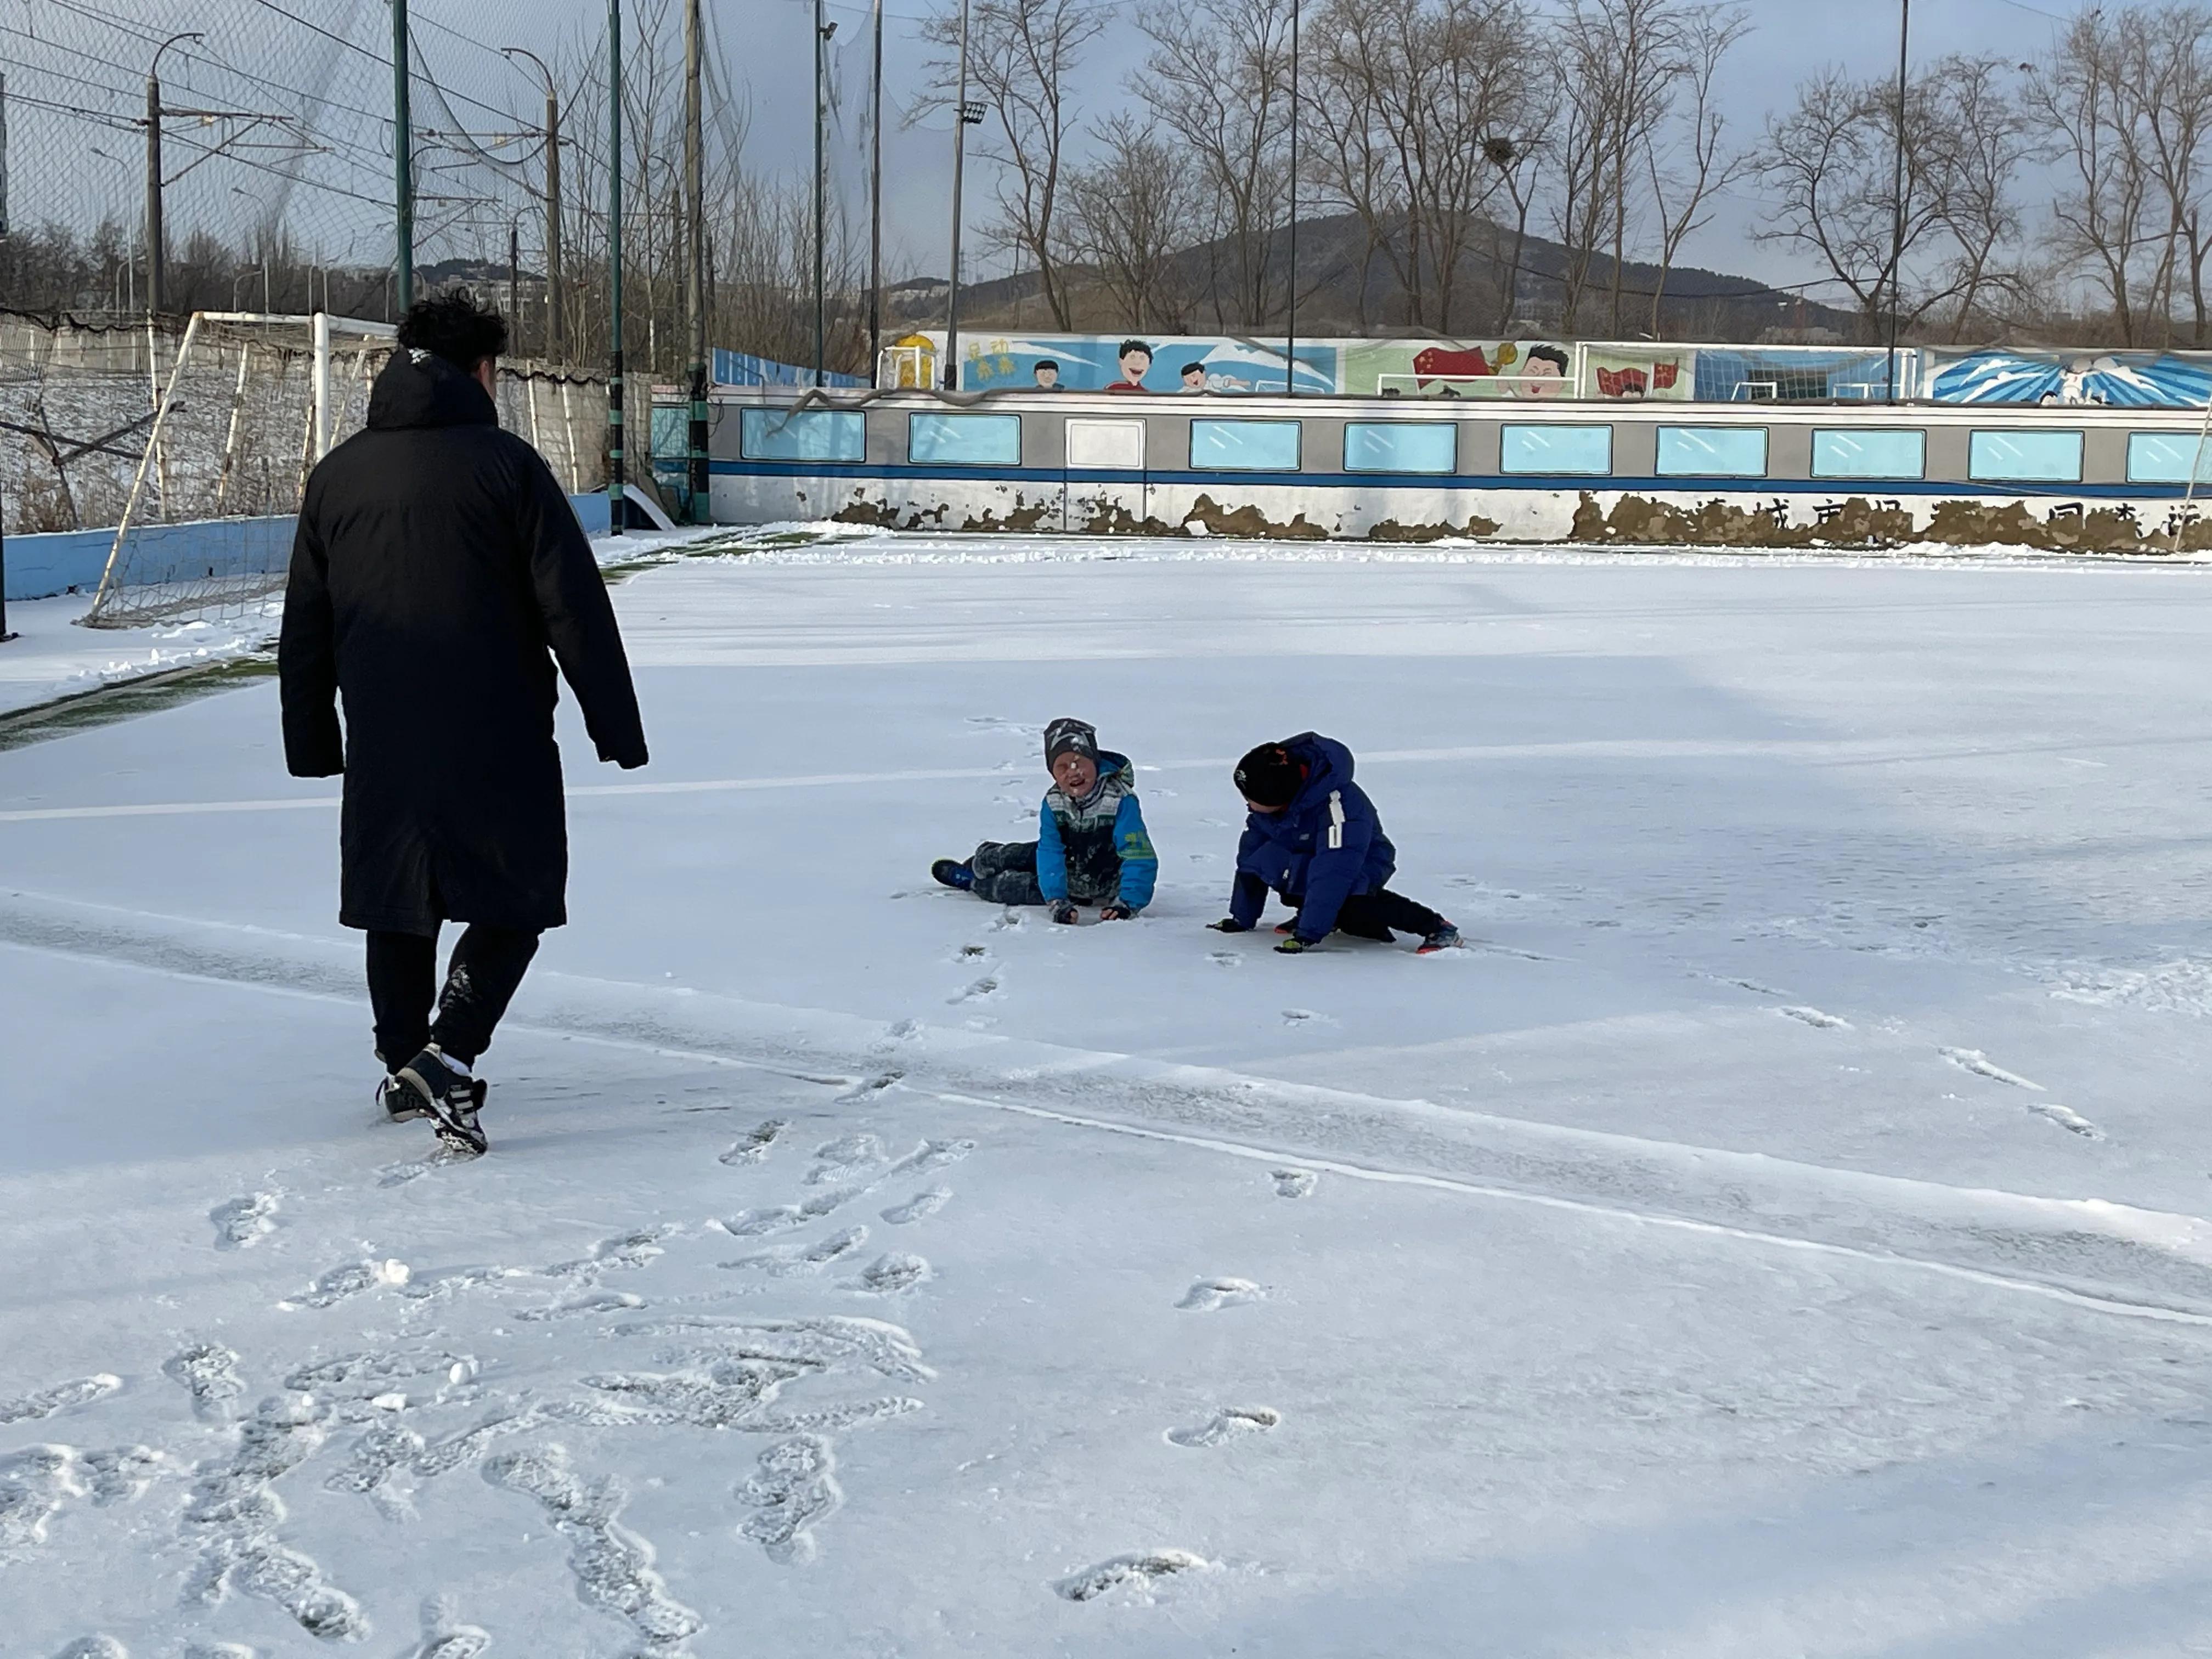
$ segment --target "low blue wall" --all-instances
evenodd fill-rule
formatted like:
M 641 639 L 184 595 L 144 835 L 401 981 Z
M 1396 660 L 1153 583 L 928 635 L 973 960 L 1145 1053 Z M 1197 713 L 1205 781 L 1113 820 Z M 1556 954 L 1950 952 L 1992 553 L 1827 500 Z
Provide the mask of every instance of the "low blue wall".
M 4 545 L 6 600 L 30 600 L 77 592 L 90 594 L 97 586 L 115 537 L 112 528 L 7 538 Z M 149 526 L 147 545 L 167 563 L 182 569 L 216 554 L 226 561 L 235 560 L 241 550 L 240 528 L 247 532 L 243 549 L 255 556 L 257 568 L 272 568 L 287 555 L 292 534 L 292 519 L 287 516 Z M 605 535 L 610 525 L 607 497 L 602 492 L 569 498 L 587 535 Z

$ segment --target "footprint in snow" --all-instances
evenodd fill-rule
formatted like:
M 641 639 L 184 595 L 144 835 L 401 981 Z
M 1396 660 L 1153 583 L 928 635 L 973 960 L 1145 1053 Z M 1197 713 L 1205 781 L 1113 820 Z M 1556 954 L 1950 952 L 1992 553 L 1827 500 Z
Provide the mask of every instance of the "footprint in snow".
M 935 1188 L 918 1193 L 906 1202 L 881 1211 L 881 1218 L 890 1225 L 903 1225 L 913 1224 L 939 1212 L 954 1196 L 949 1188 Z
M 1177 1305 L 1180 1310 L 1206 1311 L 1265 1300 L 1266 1291 L 1261 1285 L 1241 1278 L 1206 1278 L 1195 1282 Z
M 761 1163 L 765 1159 L 775 1142 L 789 1126 L 785 1121 L 772 1119 L 763 1121 L 719 1157 L 719 1163 L 733 1167 Z
M 1832 1030 L 1850 1030 L 1850 1023 L 1843 1018 L 1807 1006 L 1790 1006 L 1778 1008 L 1773 1011 L 1782 1016 L 1817 1029 Z
M 867 1294 L 894 1295 L 912 1290 L 934 1275 L 928 1261 L 917 1255 L 896 1252 L 884 1255 L 864 1271 L 853 1287 Z
M 2106 1135 L 2096 1125 L 2065 1106 L 2055 1103 L 2038 1102 L 2029 1105 L 2027 1109 L 2085 1139 L 2099 1141 L 2106 1139 Z
M 1091 1601 L 1118 1589 L 1127 1589 L 1139 1599 L 1147 1599 L 1157 1581 L 1180 1574 L 1214 1571 L 1217 1565 L 1187 1550 L 1167 1548 L 1139 1552 L 1111 1558 L 1056 1582 L 1054 1588 L 1060 1597 L 1077 1603 Z
M 1237 952 L 1218 951 L 1209 953 L 1209 960 L 1218 966 L 1236 968 L 1242 966 L 1242 958 Z
M 1297 1169 L 1282 1169 L 1271 1172 L 1275 1191 L 1279 1197 L 1296 1199 L 1310 1196 L 1317 1187 L 1317 1176 L 1314 1171 Z
M 228 1200 L 210 1212 L 210 1219 L 216 1227 L 215 1247 L 220 1249 L 235 1249 L 251 1247 L 276 1229 L 273 1218 L 278 1205 L 276 1194 L 264 1191 Z
M 817 1548 L 811 1529 L 842 1504 L 842 1494 L 835 1478 L 835 1459 L 830 1443 L 822 1436 L 805 1432 L 776 1443 L 759 1455 L 757 1472 L 738 1487 L 736 1496 L 757 1511 L 738 1528 L 742 1535 L 761 1545 L 772 1561 L 795 1565 L 813 1560 Z
M 1247 1435 L 1270 1431 L 1279 1425 L 1282 1414 L 1270 1407 L 1225 1407 L 1217 1411 L 1206 1424 L 1193 1428 L 1181 1428 L 1166 1431 L 1164 1437 L 1170 1443 L 1186 1448 L 1199 1449 L 1210 1448 Z
M 277 1304 L 278 1309 L 289 1311 L 302 1308 L 326 1309 L 342 1300 L 380 1286 L 404 1287 L 411 1274 L 406 1263 L 395 1260 L 368 1260 L 336 1268 L 322 1275 L 306 1292 Z
M 422 1641 L 410 1659 L 476 1659 L 489 1649 L 492 1638 L 482 1628 L 456 1623 L 453 1601 L 448 1595 L 434 1595 L 423 1603 L 421 1612 Z
M 816 1152 L 817 1164 L 805 1179 L 810 1186 L 841 1184 L 888 1160 L 884 1146 L 878 1136 L 863 1131 L 823 1144 Z
M 1980 1051 L 1944 1046 L 1938 1050 L 1942 1057 L 1955 1066 L 1973 1074 L 2011 1086 L 2039 1092 L 2045 1092 L 2042 1085 L 1996 1065 Z
M 456 1164 L 474 1163 L 474 1155 L 441 1146 L 423 1158 L 386 1166 L 380 1170 L 379 1188 L 388 1188 L 407 1184 L 437 1170 Z
M 10 1399 L 0 1399 L 0 1425 L 36 1420 L 97 1401 L 120 1389 L 123 1385 L 119 1376 L 102 1373 L 70 1381 L 32 1394 Z
M 238 1354 L 222 1346 L 210 1343 L 193 1346 L 180 1352 L 163 1364 L 163 1372 L 189 1392 L 196 1415 L 205 1421 L 220 1421 L 227 1416 L 228 1403 L 245 1393 L 245 1383 L 236 1370 Z
M 775 1247 L 721 1264 L 725 1268 L 760 1272 L 776 1278 L 816 1273 L 864 1247 L 868 1236 L 865 1227 L 855 1227 L 838 1231 L 812 1244 Z

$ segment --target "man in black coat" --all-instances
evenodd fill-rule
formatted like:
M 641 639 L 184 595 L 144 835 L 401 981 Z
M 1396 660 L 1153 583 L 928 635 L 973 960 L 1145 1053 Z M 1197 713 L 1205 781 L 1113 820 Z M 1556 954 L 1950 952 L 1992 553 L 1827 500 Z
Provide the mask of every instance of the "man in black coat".
M 343 775 L 341 923 L 365 930 L 378 1054 L 389 1073 L 378 1095 L 393 1118 L 428 1116 L 448 1144 L 480 1153 L 483 1084 L 471 1075 L 547 928 L 564 924 L 568 854 L 561 763 L 554 733 L 557 659 L 601 759 L 637 769 L 648 757 L 626 657 L 605 584 L 570 504 L 535 449 L 498 428 L 493 374 L 507 340 L 505 320 L 461 291 L 417 302 L 398 330 L 399 348 L 373 387 L 366 428 L 335 448 L 309 477 L 292 556 L 279 651 L 285 754 L 294 776 Z M 435 976 L 438 930 L 446 920 L 466 923 L 440 993 Z

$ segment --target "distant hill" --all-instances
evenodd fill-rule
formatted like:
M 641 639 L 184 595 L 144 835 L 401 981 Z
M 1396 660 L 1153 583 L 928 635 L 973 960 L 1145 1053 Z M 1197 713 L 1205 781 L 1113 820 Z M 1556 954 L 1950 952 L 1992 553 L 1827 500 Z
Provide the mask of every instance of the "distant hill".
M 1658 333 L 1667 338 L 1754 343 L 1776 337 L 1821 343 L 1852 341 L 1864 327 L 1860 317 L 1750 278 L 1697 267 L 1677 267 L 1666 274 Z M 1376 335 L 1433 331 L 1407 328 L 1388 256 L 1369 247 L 1365 228 L 1354 215 L 1301 219 L 1298 230 L 1299 326 L 1303 334 Z M 1511 248 L 1510 228 L 1491 228 L 1466 259 L 1449 331 L 1465 338 L 1496 334 Z M 1531 234 L 1523 245 L 1507 333 L 1542 331 L 1559 328 L 1569 254 L 1563 246 Z M 1050 324 L 1034 271 L 962 286 L 962 320 L 975 326 L 1046 328 Z M 1651 333 L 1651 298 L 1662 274 L 1656 264 L 1630 261 L 1622 266 L 1621 338 Z M 902 323 L 925 326 L 941 320 L 947 286 L 942 277 L 920 277 L 886 290 L 886 303 Z M 1593 262 L 1575 332 L 1583 338 L 1612 337 L 1611 261 L 1601 256 Z M 1203 293 L 1205 272 L 1226 263 L 1228 246 L 1217 242 L 1187 248 L 1176 258 L 1186 291 Z M 1079 300 L 1078 325 L 1109 331 L 1124 325 L 1103 295 L 1094 290 Z M 1212 331 L 1216 325 L 1211 307 L 1200 300 L 1180 322 L 1183 332 Z M 1288 237 L 1282 239 L 1273 274 L 1279 283 L 1288 275 Z

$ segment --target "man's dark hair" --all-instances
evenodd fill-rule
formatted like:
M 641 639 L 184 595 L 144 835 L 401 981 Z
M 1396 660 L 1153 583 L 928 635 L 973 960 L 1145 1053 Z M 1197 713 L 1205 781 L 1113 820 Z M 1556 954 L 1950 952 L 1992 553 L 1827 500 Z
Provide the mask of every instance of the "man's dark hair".
M 1127 339 L 1121 343 L 1115 354 L 1117 362 L 1133 352 L 1142 353 L 1149 361 L 1155 356 L 1152 349 L 1145 341 L 1139 339 Z
M 1568 372 L 1570 364 L 1566 353 L 1561 349 L 1548 345 L 1539 345 L 1529 349 L 1528 356 L 1528 362 L 1541 360 L 1554 364 L 1564 376 Z
M 414 303 L 398 327 L 398 342 L 402 347 L 428 351 L 466 373 L 472 373 L 479 362 L 504 355 L 508 346 L 508 323 L 495 307 L 480 304 L 470 289 L 457 286 Z
M 1179 373 L 1182 375 L 1188 375 L 1195 373 L 1202 374 L 1206 372 L 1203 362 L 1195 362 L 1184 364 Z
M 1049 369 L 1055 373 L 1059 372 L 1060 365 L 1056 361 L 1049 358 L 1038 360 L 1033 366 L 1033 372 Z

